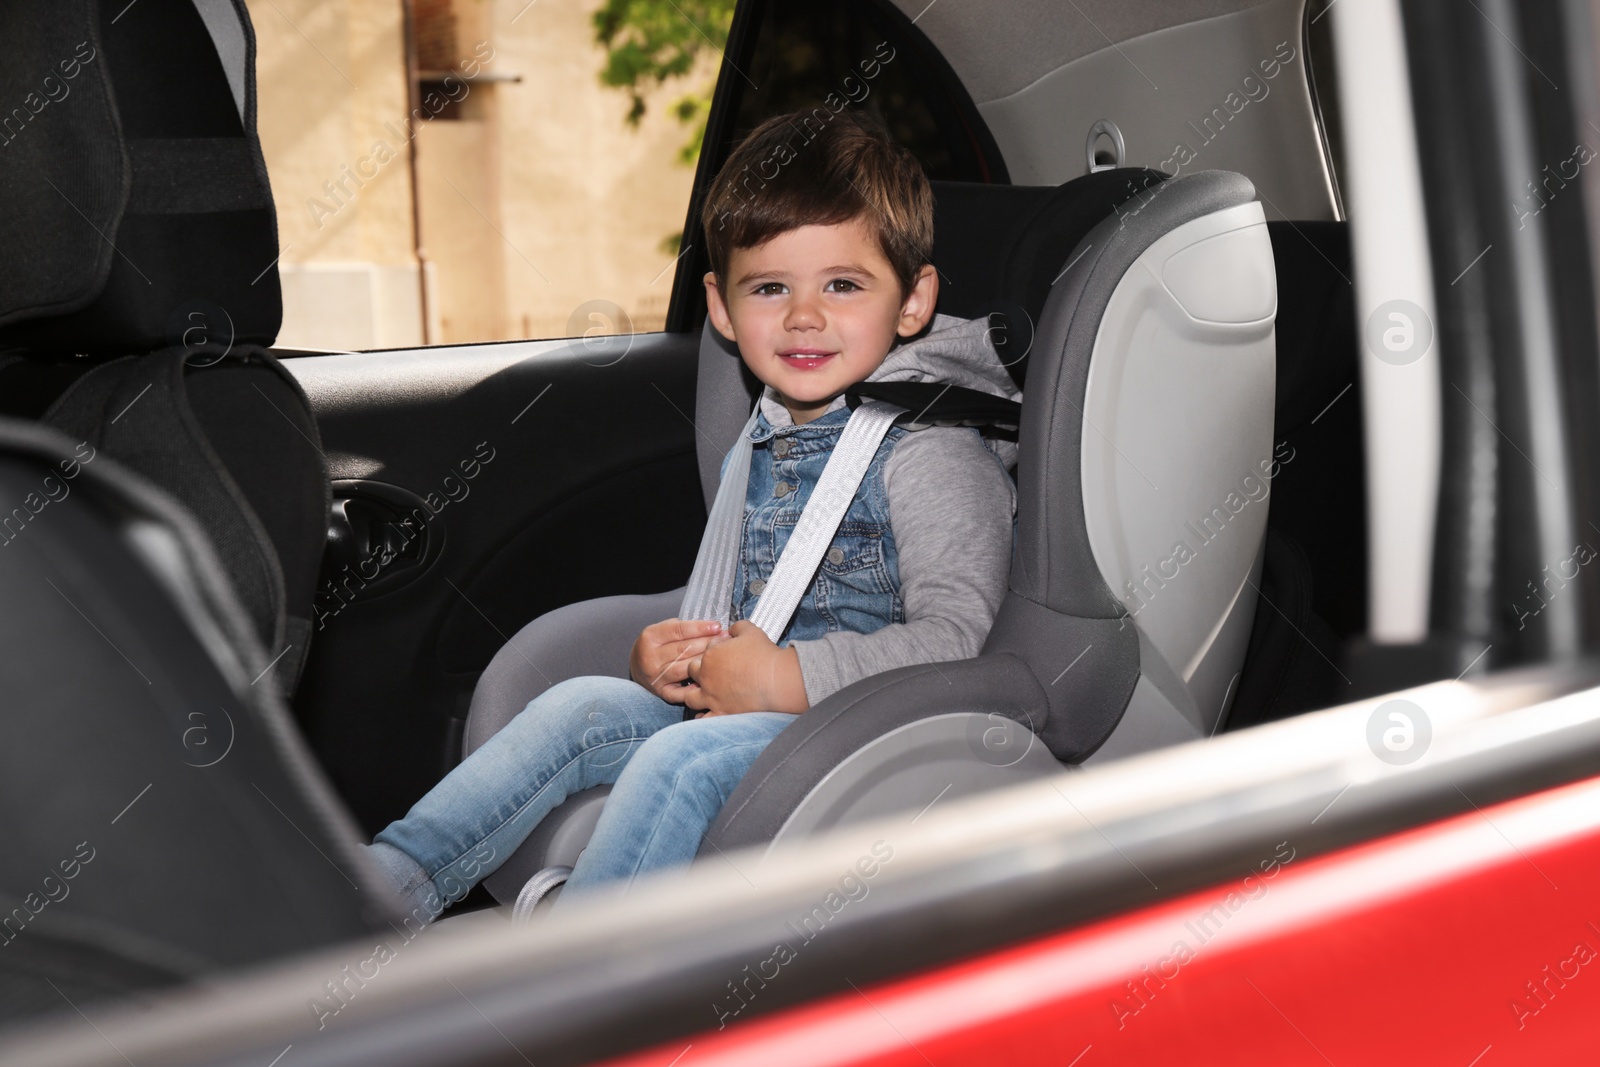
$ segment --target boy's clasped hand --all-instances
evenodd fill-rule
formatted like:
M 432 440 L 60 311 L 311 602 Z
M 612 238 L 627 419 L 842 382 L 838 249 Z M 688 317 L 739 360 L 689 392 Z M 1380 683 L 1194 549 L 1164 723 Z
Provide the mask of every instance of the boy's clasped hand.
M 765 711 L 800 713 L 808 707 L 798 656 L 794 648 L 779 648 L 758 626 L 747 620 L 737 621 L 725 632 L 717 621 L 671 619 L 645 627 L 630 653 L 630 676 L 664 701 L 685 706 L 698 713 L 695 718 Z

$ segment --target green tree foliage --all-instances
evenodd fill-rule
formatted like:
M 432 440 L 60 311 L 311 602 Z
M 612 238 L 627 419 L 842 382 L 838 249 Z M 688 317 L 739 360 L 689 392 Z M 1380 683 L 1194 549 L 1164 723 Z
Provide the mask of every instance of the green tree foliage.
M 606 0 L 593 17 L 597 43 L 607 49 L 607 62 L 600 75 L 601 84 L 627 90 L 632 98 L 627 123 L 636 126 L 647 110 L 643 94 L 652 88 L 689 75 L 702 51 L 709 48 L 720 54 L 726 45 L 736 0 Z M 686 165 L 694 165 L 702 148 L 714 83 L 711 79 L 681 96 L 670 108 L 680 123 L 691 128 L 690 139 L 680 148 L 679 159 Z

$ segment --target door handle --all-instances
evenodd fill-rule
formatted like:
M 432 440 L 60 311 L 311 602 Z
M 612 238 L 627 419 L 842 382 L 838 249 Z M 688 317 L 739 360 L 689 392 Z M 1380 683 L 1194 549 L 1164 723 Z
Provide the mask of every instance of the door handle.
M 421 497 L 397 486 L 361 479 L 335 480 L 327 543 L 323 560 L 320 591 L 344 603 L 389 591 L 415 580 L 437 558 L 443 539 Z

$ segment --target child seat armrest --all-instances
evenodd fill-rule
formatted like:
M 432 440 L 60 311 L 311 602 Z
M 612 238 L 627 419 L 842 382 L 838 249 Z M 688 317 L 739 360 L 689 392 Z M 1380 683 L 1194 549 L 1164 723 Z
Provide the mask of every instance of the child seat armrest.
M 468 756 L 545 690 L 569 678 L 588 676 L 629 677 L 629 658 L 634 641 L 647 625 L 677 616 L 686 590 L 682 587 L 658 594 L 609 596 L 570 604 L 544 614 L 523 627 L 494 656 L 474 690 L 463 741 L 463 756 Z
M 770 842 L 798 806 L 835 767 L 869 743 L 912 722 L 953 713 L 1004 716 L 1038 733 L 1045 723 L 1048 707 L 1047 697 L 1023 659 L 1009 653 L 993 653 L 966 660 L 903 667 L 865 678 L 841 689 L 804 712 L 765 749 L 732 794 L 700 846 L 701 856 Z M 983 757 L 974 750 L 974 762 Z

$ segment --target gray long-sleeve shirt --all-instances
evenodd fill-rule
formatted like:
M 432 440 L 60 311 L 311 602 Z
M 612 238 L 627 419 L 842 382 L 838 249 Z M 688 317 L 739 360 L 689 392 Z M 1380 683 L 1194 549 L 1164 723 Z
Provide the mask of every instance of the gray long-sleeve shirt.
M 861 678 L 905 665 L 970 658 L 979 652 L 1004 595 L 1011 556 L 1015 490 L 999 459 L 966 428 L 934 427 L 904 436 L 886 461 L 883 475 L 898 563 L 906 622 L 887 625 L 869 634 L 839 631 L 813 641 L 794 641 L 810 705 Z
M 1012 550 L 1016 490 L 1001 458 L 967 428 L 934 426 L 904 435 L 885 462 L 883 482 L 888 499 L 906 621 L 884 626 L 871 633 L 835 632 L 813 641 L 793 641 L 810 705 L 861 678 L 906 665 L 968 658 L 978 653 L 1004 596 Z M 929 335 L 893 350 L 869 381 L 941 381 L 1015 398 L 1018 393 L 989 342 L 984 320 L 963 321 L 939 315 Z M 769 423 L 775 426 L 794 424 L 787 411 L 768 388 L 759 400 Z M 841 396 L 827 410 L 845 404 Z

